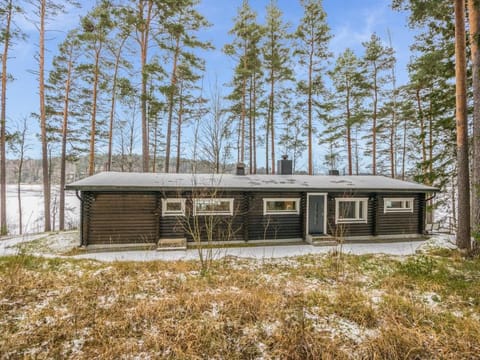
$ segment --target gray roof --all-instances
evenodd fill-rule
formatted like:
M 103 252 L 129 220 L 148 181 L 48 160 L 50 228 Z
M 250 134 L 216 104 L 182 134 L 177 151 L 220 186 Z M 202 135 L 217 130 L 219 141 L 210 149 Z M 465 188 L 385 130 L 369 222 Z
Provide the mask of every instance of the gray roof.
M 99 191 L 149 191 L 189 189 L 198 188 L 208 188 L 249 191 L 261 190 L 266 191 L 278 190 L 323 191 L 344 191 L 349 190 L 397 192 L 426 192 L 439 191 L 435 188 L 412 182 L 408 182 L 380 176 L 331 176 L 319 175 L 315 176 L 303 175 L 258 175 L 204 174 L 141 173 L 140 173 L 103 172 L 67 185 L 66 190 Z

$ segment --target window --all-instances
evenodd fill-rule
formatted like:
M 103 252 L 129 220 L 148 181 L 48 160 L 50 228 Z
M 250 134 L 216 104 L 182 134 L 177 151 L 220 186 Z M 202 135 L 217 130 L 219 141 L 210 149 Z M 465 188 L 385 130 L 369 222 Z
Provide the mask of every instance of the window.
M 172 198 L 170 199 L 162 199 L 162 216 L 184 216 L 185 214 L 185 199 L 179 198 Z
M 413 207 L 414 199 L 412 198 L 384 198 L 384 213 L 395 212 L 413 212 Z
M 299 208 L 300 198 L 264 198 L 264 215 L 288 214 L 299 214 Z
M 233 205 L 234 199 L 221 198 L 223 199 L 194 199 L 194 215 L 233 215 Z
M 335 217 L 335 222 L 339 224 L 344 223 L 367 223 L 368 209 L 368 198 L 336 198 Z

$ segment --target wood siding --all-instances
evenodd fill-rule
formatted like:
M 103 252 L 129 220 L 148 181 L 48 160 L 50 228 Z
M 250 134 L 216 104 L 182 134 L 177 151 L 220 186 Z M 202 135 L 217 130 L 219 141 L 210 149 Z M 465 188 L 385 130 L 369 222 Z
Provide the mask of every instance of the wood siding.
M 155 243 L 160 239 L 185 238 L 189 241 L 194 241 L 194 231 L 198 234 L 203 241 L 210 239 L 214 241 L 245 240 L 305 239 L 307 193 L 274 191 L 268 192 L 242 191 L 217 193 L 203 196 L 189 191 L 170 192 L 83 192 L 82 215 L 82 245 L 101 244 L 120 244 Z M 349 193 L 338 193 L 327 194 L 327 234 L 334 236 L 364 236 L 414 234 L 422 234 L 424 230 L 425 194 Z M 335 224 L 335 201 L 336 197 L 368 198 L 368 208 L 367 223 L 351 224 Z M 193 217 L 193 198 L 234 198 L 234 216 L 214 215 Z M 264 215 L 264 198 L 300 198 L 300 209 L 299 214 Z M 384 213 L 384 200 L 386 198 L 414 198 L 414 213 Z M 162 216 L 162 198 L 186 198 L 186 216 Z
M 374 220 L 373 215 L 375 212 L 375 202 L 373 199 L 375 194 L 365 193 L 357 193 L 353 194 L 343 193 L 329 193 L 327 200 L 327 234 L 337 237 L 360 236 L 369 236 L 373 235 L 374 229 Z M 367 223 L 339 224 L 335 224 L 335 206 L 336 208 L 335 199 L 338 198 L 369 198 L 368 205 Z
M 194 194 L 189 193 L 185 194 L 186 202 L 186 216 L 188 223 L 183 219 L 184 236 L 188 241 L 192 242 L 199 238 L 203 241 L 221 241 L 244 240 L 244 233 L 243 229 L 244 223 L 244 210 L 245 206 L 243 193 L 239 192 L 230 192 L 228 193 L 221 193 L 215 194 L 207 193 L 203 196 L 202 193 Z M 233 215 L 204 215 L 192 216 L 193 212 L 193 199 L 197 198 L 233 198 Z
M 296 239 L 303 238 L 304 226 L 303 217 L 305 206 L 305 195 L 301 193 L 291 192 L 256 192 L 249 194 L 248 201 L 248 240 L 265 240 L 288 239 Z M 293 214 L 263 215 L 263 198 L 301 198 L 299 215 Z
M 164 192 L 162 193 L 158 193 L 159 198 L 158 202 L 159 206 L 159 239 L 172 239 L 185 238 L 185 216 L 162 216 L 163 208 L 163 204 L 161 199 L 166 199 L 185 198 L 181 192 Z
M 420 194 L 400 195 L 391 195 L 383 194 L 378 196 L 377 218 L 378 216 L 377 233 L 379 235 L 390 235 L 413 234 L 419 234 L 423 233 L 423 226 L 420 220 L 423 216 L 421 206 L 421 198 Z M 414 198 L 413 212 L 390 212 L 384 213 L 384 198 Z
M 87 193 L 85 197 L 84 235 L 86 235 L 88 245 L 95 244 L 123 244 L 146 243 L 156 243 L 157 239 L 158 226 L 157 197 L 154 193 Z
M 363 193 L 348 194 L 340 193 L 330 193 L 328 197 L 328 217 L 327 221 L 328 235 L 344 237 L 353 236 L 380 236 L 391 235 L 414 234 L 422 234 L 424 230 L 424 223 L 423 219 L 425 194 L 409 194 Z M 368 210 L 367 223 L 357 224 L 335 224 L 335 198 L 339 197 L 364 198 L 369 198 L 368 205 Z M 406 213 L 398 212 L 384 213 L 384 198 L 414 198 L 414 202 L 413 213 L 410 212 Z

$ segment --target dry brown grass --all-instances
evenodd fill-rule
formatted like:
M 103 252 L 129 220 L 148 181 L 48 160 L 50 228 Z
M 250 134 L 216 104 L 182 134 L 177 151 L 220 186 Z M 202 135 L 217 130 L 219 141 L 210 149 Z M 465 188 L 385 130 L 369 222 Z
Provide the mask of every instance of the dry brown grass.
M 480 352 L 479 284 L 480 260 L 461 260 L 452 254 L 441 257 L 415 257 L 402 261 L 384 257 L 366 256 L 343 256 L 342 272 L 339 277 L 337 259 L 330 256 L 307 256 L 290 259 L 256 261 L 228 258 L 214 262 L 208 274 L 201 276 L 197 262 L 100 263 L 96 262 L 35 258 L 27 256 L 0 258 L 0 359 L 39 358 L 116 359 L 120 358 L 229 359 L 283 358 L 288 359 L 357 359 L 475 358 Z

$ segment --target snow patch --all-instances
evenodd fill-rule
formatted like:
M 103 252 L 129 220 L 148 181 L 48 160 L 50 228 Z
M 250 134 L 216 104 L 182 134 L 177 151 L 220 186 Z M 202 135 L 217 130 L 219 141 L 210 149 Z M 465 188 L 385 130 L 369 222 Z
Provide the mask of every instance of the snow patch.
M 378 330 L 374 329 L 367 329 L 352 321 L 333 314 L 326 317 L 319 317 L 314 314 L 309 314 L 308 318 L 314 321 L 314 327 L 316 331 L 330 333 L 332 338 L 339 336 L 342 336 L 347 338 L 358 344 L 370 338 L 375 338 L 378 334 Z
M 416 252 L 427 252 L 433 249 L 456 249 L 457 247 L 455 241 L 455 235 L 447 234 L 434 234 L 418 248 Z
M 314 246 L 307 244 L 299 245 L 281 245 L 225 248 L 213 259 L 225 259 L 235 270 L 250 269 L 259 269 L 266 265 L 271 265 L 293 269 L 303 266 L 302 260 L 294 257 L 309 255 L 326 255 L 335 250 L 336 246 Z M 29 254 L 50 257 L 57 257 L 69 251 L 76 249 L 80 243 L 78 230 L 53 234 L 38 234 L 34 236 L 21 236 L 8 239 L 0 242 L 0 256 L 15 255 L 22 251 Z M 344 254 L 361 255 L 366 254 L 403 256 L 410 255 L 436 247 L 454 247 L 450 236 L 434 236 L 425 243 L 418 241 L 412 241 L 389 243 L 355 243 L 342 245 Z M 149 250 L 129 251 L 89 252 L 72 256 L 72 258 L 83 259 L 89 259 L 108 262 L 123 261 L 180 261 L 199 260 L 199 254 L 197 248 L 184 250 L 163 252 Z M 178 281 L 182 282 L 187 279 L 178 278 Z M 190 273 L 194 275 L 199 273 Z
M 433 309 L 438 307 L 442 301 L 441 296 L 434 292 L 427 292 L 419 295 L 419 300 L 424 304 Z

